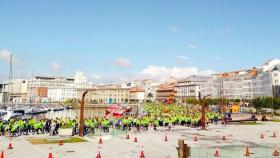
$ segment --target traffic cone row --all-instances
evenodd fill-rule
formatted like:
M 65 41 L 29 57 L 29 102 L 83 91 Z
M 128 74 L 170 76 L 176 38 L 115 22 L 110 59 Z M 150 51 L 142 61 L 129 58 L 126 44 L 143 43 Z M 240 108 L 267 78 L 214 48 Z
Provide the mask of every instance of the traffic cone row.
M 99 144 L 103 144 L 102 138 L 100 136 L 99 143 Z
M 50 151 L 48 155 L 48 158 L 53 158 L 52 149 L 50 146 Z
M 96 156 L 96 158 L 101 158 L 101 156 L 100 145 L 99 148 L 98 152 Z
M 134 139 L 134 142 L 138 142 L 138 140 L 136 136 Z
M 168 138 L 166 133 L 164 141 L 168 141 Z
M 61 137 L 59 141 L 59 146 L 63 146 L 63 141 Z
M 245 155 L 246 157 L 250 157 L 250 151 L 249 147 L 246 147 L 246 151 Z
M 194 138 L 194 141 L 198 141 L 198 137 L 196 135 Z
M 276 146 L 273 153 L 273 156 L 277 156 L 278 158 L 279 154 L 278 149 Z
M 100 151 L 99 151 L 96 157 L 97 158 L 101 158 L 101 154 Z
M 13 149 L 13 147 L 12 143 L 9 143 L 8 148 L 9 150 Z
M 145 158 L 143 147 L 142 148 L 140 155 L 140 158 Z
M 221 156 L 219 154 L 219 150 L 217 146 L 216 148 L 214 156 L 217 157 Z

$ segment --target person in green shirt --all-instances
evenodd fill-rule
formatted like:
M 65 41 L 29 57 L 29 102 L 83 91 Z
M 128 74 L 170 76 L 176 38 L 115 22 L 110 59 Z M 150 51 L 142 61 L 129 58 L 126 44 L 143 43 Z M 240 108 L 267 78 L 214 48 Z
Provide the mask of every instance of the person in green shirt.
M 4 124 L 1 120 L 0 122 L 0 136 L 4 135 L 4 131 L 5 127 L 4 129 Z

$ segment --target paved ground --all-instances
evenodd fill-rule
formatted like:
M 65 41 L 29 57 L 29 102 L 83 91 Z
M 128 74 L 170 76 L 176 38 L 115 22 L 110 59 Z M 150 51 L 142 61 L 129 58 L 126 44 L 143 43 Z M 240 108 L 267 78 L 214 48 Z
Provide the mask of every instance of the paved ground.
M 177 152 L 176 148 L 178 139 L 184 139 L 186 143 L 191 146 L 191 157 L 194 158 L 214 157 L 215 149 L 218 145 L 221 156 L 219 157 L 230 158 L 240 158 L 245 157 L 245 147 L 249 145 L 251 152 L 251 157 L 267 158 L 271 157 L 275 146 L 280 146 L 280 123 L 267 122 L 267 123 L 260 125 L 230 125 L 226 126 L 220 125 L 210 125 L 207 131 L 201 131 L 197 129 L 185 127 L 177 127 L 170 131 L 163 129 L 159 129 L 159 131 L 154 131 L 150 129 L 148 132 L 132 133 L 134 132 L 129 133 L 131 138 L 130 140 L 125 139 L 125 132 L 116 132 L 111 135 L 102 135 L 103 143 L 101 146 L 101 152 L 102 158 L 135 158 L 139 157 L 143 145 L 146 158 L 177 158 Z M 49 136 L 44 135 L 32 136 L 18 137 L 11 140 L 14 146 L 14 150 L 7 150 L 7 146 L 10 141 L 8 138 L 0 137 L 0 150 L 4 150 L 5 154 L 5 158 L 41 158 L 48 157 L 49 147 L 52 147 L 54 158 L 91 158 L 95 157 L 98 151 L 98 142 L 99 136 L 92 135 L 86 138 L 90 142 L 65 144 L 61 147 L 56 144 L 50 145 L 33 145 L 26 141 L 26 138 L 44 138 Z M 276 138 L 271 137 L 274 132 L 279 132 Z M 164 138 L 167 133 L 169 141 L 165 142 Z M 133 142 L 135 135 L 138 139 L 138 143 Z M 198 136 L 198 141 L 193 141 L 194 136 Z M 226 136 L 227 140 L 222 140 L 222 135 Z M 264 139 L 259 138 L 262 133 L 264 135 Z

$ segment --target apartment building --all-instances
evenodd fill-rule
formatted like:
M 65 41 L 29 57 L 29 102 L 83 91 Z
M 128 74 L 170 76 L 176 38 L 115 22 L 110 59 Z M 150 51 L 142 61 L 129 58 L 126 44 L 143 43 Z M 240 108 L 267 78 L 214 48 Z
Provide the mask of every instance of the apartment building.
M 129 103 L 143 103 L 145 99 L 145 90 L 142 88 L 135 87 L 130 89 L 129 90 Z
M 77 98 L 77 88 L 71 87 L 50 87 L 49 89 L 48 87 L 47 94 L 48 102 L 52 103 L 56 102 L 57 103 L 62 103 L 67 100 L 69 99 L 73 99 L 76 100 Z
M 274 97 L 280 97 L 280 65 L 276 65 L 272 70 L 272 77 L 273 89 L 273 93 Z
M 25 103 L 27 102 L 27 81 L 22 79 L 12 79 L 14 80 L 4 82 L 1 86 L 1 90 L 0 94 L 2 98 L 2 103 L 10 103 L 14 104 Z
M 201 85 L 207 81 L 208 77 L 198 76 L 193 75 L 186 78 L 187 79 L 179 80 L 178 82 L 175 86 L 175 90 L 176 92 L 175 97 L 178 103 L 184 103 L 187 98 L 194 98 L 199 99 L 199 96 Z
M 96 103 L 101 104 L 105 104 L 124 103 L 128 103 L 129 101 L 129 89 L 131 88 L 122 87 L 118 85 L 104 85 L 100 86 L 97 86 L 93 88 L 79 88 L 77 92 L 77 99 L 80 100 L 82 96 L 83 92 L 88 91 L 88 92 L 85 98 L 85 102 L 89 104 Z
M 267 62 L 262 66 L 260 67 L 255 67 L 251 69 L 245 70 L 240 70 L 231 72 L 227 72 L 219 74 L 213 74 L 206 82 L 201 85 L 201 92 L 202 96 L 207 96 L 205 95 L 211 94 L 211 98 L 220 98 L 222 97 L 230 99 L 252 99 L 258 97 L 262 97 L 266 96 L 270 97 L 275 96 L 279 96 L 279 79 L 278 75 L 280 71 L 279 70 L 280 60 L 275 60 Z
M 58 100 L 57 96 L 62 97 L 64 96 L 62 94 L 65 89 L 66 89 L 75 87 L 74 82 L 74 78 L 55 77 L 35 76 L 33 79 L 28 82 L 28 97 L 31 103 L 46 103 L 52 101 L 63 100 L 65 99 L 59 98 Z M 51 98 L 54 97 L 56 98 Z M 49 91 L 50 89 L 50 93 Z
M 175 88 L 176 82 L 172 82 L 174 83 L 164 83 L 158 86 L 157 90 L 156 91 L 156 101 L 159 102 L 167 102 L 174 99 L 176 91 L 175 92 Z

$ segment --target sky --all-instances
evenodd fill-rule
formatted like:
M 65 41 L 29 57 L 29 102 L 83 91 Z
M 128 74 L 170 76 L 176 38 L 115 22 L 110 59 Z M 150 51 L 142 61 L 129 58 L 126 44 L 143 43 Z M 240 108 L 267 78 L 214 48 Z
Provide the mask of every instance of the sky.
M 80 1 L 74 0 L 51 0 L 47 1 L 29 0 L 22 1 L 16 0 L 0 1 L 0 81 L 8 78 L 9 70 L 8 62 L 10 52 L 14 58 L 14 78 L 30 78 L 35 75 L 73 76 L 75 71 L 83 71 L 89 80 L 97 83 L 106 82 L 123 82 L 135 79 L 148 78 L 159 80 L 168 76 L 173 76 L 177 78 L 182 78 L 192 75 L 208 75 L 213 73 L 250 68 L 261 65 L 268 60 L 280 57 L 280 0 L 265 1 L 261 0 L 236 0 L 232 1 L 226 0 L 132 0 L 111 1 L 87 0 Z

